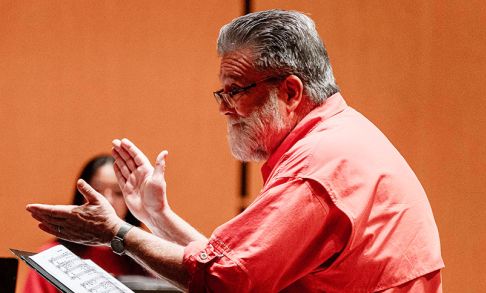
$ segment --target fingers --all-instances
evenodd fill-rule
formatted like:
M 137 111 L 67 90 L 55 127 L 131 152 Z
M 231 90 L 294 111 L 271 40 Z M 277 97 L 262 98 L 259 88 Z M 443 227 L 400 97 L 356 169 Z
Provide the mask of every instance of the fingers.
M 53 217 L 47 214 L 36 212 L 32 212 L 31 214 L 34 219 L 40 222 L 52 223 L 54 225 L 64 225 L 66 221 L 66 219 L 65 218 Z
M 119 185 L 121 189 L 123 189 L 126 183 L 127 179 L 122 173 L 119 168 L 115 163 L 113 166 L 115 174 L 117 178 L 118 184 Z
M 118 169 L 116 172 L 119 184 L 124 184 L 128 179 L 131 173 L 135 171 L 139 167 L 145 165 L 151 167 L 150 163 L 147 157 L 128 139 L 125 138 L 121 140 L 117 139 L 112 141 L 113 148 L 112 149 L 112 154 L 115 160 L 115 165 Z
M 158 180 L 156 181 L 162 180 L 164 179 L 166 163 L 166 158 L 168 154 L 168 152 L 167 150 L 163 150 L 158 156 L 156 160 L 153 176 L 153 179 Z
M 112 141 L 113 149 L 118 153 L 120 157 L 128 167 L 132 170 L 139 166 L 143 165 L 145 163 L 150 163 L 146 157 L 132 142 L 125 138 L 121 140 L 117 139 Z
M 125 167 L 131 172 L 137 168 L 138 167 L 135 163 L 134 159 L 122 146 L 121 142 L 118 143 L 115 139 L 115 141 L 113 141 L 113 148 L 116 153 L 118 158 Z
M 83 231 L 82 229 L 73 229 L 73 227 L 67 225 L 65 226 L 52 224 L 52 223 L 42 222 L 37 225 L 40 229 L 59 238 L 83 244 L 92 245 L 97 245 L 102 244 L 105 242 L 96 239 L 100 237 L 92 230 Z
M 131 172 L 126 164 L 124 159 L 121 156 L 118 151 L 114 148 L 113 147 L 112 152 L 113 157 L 115 160 L 114 167 L 115 169 L 116 167 L 115 172 L 118 171 L 118 174 L 123 178 L 118 178 L 120 179 L 124 179 L 122 180 L 126 181 L 130 175 Z
M 69 222 L 68 220 L 71 215 L 71 210 L 77 206 L 52 205 L 38 204 L 29 204 L 26 208 L 31 214 L 33 218 L 40 222 L 39 224 L 39 228 L 46 232 L 54 235 L 60 238 L 60 233 L 63 227 L 69 226 Z
M 133 160 L 133 161 L 137 167 L 140 166 L 144 164 L 150 164 L 150 162 L 148 159 L 141 150 L 136 147 L 131 141 L 125 138 L 121 140 L 120 146 Z
M 56 205 L 36 204 L 31 204 L 27 205 L 26 209 L 33 214 L 34 214 L 47 218 L 57 219 L 61 219 L 66 218 L 67 215 L 71 214 L 72 209 L 76 206 L 68 205 Z
M 62 228 L 60 228 L 61 226 L 54 225 L 49 223 L 42 222 L 38 224 L 38 227 L 45 232 L 56 236 L 57 237 L 62 238 L 61 236 Z
M 99 193 L 95 190 L 87 183 L 82 179 L 77 180 L 77 188 L 89 203 L 93 203 L 95 204 L 100 202 L 100 200 L 104 199 L 104 196 Z
M 113 238 L 114 232 L 117 222 L 122 220 L 117 217 L 114 209 L 104 197 L 98 193 L 85 182 L 82 180 L 78 180 L 78 188 L 89 202 L 81 206 L 69 205 L 59 205 L 29 204 L 26 208 L 31 214 L 33 218 L 40 222 L 39 228 L 48 233 L 67 240 L 92 244 L 103 244 L 107 243 Z

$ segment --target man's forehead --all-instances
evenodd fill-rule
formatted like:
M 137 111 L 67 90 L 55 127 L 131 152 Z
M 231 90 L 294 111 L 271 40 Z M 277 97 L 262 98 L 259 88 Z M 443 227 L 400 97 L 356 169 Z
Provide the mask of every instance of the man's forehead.
M 234 52 L 230 52 L 222 56 L 220 62 L 220 69 L 219 76 L 221 80 L 226 79 L 240 80 L 249 77 L 247 76 L 256 73 L 250 57 L 249 53 L 242 51 L 236 51 Z

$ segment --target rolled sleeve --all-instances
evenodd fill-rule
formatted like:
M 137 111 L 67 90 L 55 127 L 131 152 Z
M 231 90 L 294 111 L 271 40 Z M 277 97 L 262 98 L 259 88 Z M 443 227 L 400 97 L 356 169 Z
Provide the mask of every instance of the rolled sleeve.
M 203 241 L 194 241 L 190 243 L 184 248 L 183 264 L 191 275 L 195 274 L 196 271 L 198 267 L 198 263 L 196 259 L 197 255 L 201 253 L 206 247 L 208 243 L 209 242 Z
M 249 287 L 249 280 L 247 276 L 246 271 L 241 263 L 231 256 L 231 251 L 220 240 L 212 238 L 209 242 L 199 241 L 192 242 L 185 248 L 183 262 L 191 277 L 188 286 L 188 292 L 225 292 L 229 290 L 233 292 L 247 292 Z

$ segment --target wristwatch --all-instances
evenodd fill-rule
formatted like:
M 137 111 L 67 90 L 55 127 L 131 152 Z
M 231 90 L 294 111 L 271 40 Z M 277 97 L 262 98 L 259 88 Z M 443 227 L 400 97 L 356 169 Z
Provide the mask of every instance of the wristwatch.
M 115 254 L 121 255 L 125 254 L 124 237 L 133 226 L 132 225 L 125 222 L 123 222 L 123 223 L 115 236 L 111 241 L 110 244 L 112 249 Z

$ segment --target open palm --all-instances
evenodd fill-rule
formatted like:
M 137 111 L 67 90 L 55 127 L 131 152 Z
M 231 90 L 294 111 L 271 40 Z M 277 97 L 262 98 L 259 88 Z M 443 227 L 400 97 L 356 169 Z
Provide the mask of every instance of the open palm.
M 161 213 L 168 206 L 166 194 L 166 184 L 164 176 L 165 162 L 165 158 L 169 152 L 165 151 L 161 152 L 157 158 L 155 168 L 151 164 L 147 157 L 128 139 L 114 140 L 112 152 L 115 162 L 114 167 L 118 182 L 122 191 L 127 205 L 131 212 L 142 222 L 149 224 L 152 214 Z

